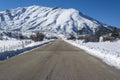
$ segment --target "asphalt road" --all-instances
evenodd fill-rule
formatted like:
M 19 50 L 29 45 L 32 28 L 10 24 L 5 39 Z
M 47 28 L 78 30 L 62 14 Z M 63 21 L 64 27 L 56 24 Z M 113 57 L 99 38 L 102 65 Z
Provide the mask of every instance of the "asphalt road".
M 61 40 L 58 40 L 54 42 L 40 48 L 22 55 L 17 56 L 5 61 L 1 62 L 0 63 L 0 80 L 120 80 L 120 70 L 118 70 L 114 68 L 107 65 L 100 60 L 92 56 L 91 56 L 84 51 L 69 44 Z

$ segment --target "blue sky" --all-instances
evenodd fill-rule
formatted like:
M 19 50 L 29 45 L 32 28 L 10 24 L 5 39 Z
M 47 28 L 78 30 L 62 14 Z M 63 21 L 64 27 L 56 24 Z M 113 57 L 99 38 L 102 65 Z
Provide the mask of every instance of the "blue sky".
M 120 27 L 120 0 L 0 0 L 0 10 L 10 9 L 20 7 L 24 7 L 33 5 L 37 5 L 50 7 L 54 7 L 69 8 L 74 8 L 87 15 L 95 19 L 99 20 L 99 21 L 113 26 Z

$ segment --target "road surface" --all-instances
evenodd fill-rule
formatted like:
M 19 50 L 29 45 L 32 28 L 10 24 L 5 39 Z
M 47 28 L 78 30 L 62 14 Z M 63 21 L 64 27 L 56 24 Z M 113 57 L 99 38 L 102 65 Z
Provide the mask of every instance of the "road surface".
M 61 40 L 58 40 L 54 42 L 35 50 L 22 55 L 17 56 L 5 61 L 1 62 L 0 63 L 0 80 L 120 80 L 120 70 L 118 70 L 114 68 L 107 65 L 100 60 L 92 56 L 91 56 L 84 51 L 69 44 Z

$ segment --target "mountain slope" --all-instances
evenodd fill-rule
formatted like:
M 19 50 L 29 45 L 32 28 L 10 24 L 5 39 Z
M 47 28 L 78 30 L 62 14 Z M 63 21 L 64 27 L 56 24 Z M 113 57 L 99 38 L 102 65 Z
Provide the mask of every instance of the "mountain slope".
M 100 30 L 104 30 L 107 31 L 106 27 L 102 24 L 96 20 L 93 19 L 87 16 L 86 16 L 78 11 L 74 9 L 68 9 L 54 8 L 45 7 L 37 6 L 28 6 L 30 7 L 18 8 L 9 10 L 1 11 L 0 14 L 0 28 L 4 30 L 11 31 L 26 31 L 24 32 L 39 31 L 56 33 L 67 34 L 77 34 L 77 32 L 83 29 L 85 29 L 85 32 L 89 34 L 94 33 Z

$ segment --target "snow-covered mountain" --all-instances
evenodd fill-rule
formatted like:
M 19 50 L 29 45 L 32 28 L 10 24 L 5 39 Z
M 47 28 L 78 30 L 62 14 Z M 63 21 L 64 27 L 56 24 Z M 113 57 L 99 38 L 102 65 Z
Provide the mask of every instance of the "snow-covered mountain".
M 94 33 L 98 31 L 104 31 L 102 32 L 108 31 L 107 27 L 103 24 L 98 21 L 83 14 L 77 10 L 70 8 L 72 9 L 62 9 L 57 7 L 53 8 L 37 6 L 30 6 L 28 7 L 18 8 L 9 10 L 1 11 L 0 14 L 0 30 L 11 31 L 20 31 L 24 32 L 39 31 L 50 33 L 65 34 L 77 34 L 79 30 L 80 31 L 84 29 L 86 33 Z

